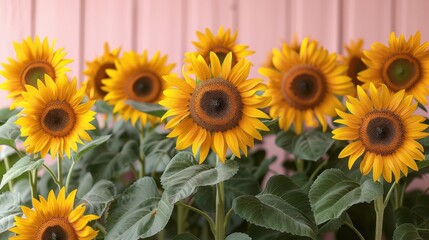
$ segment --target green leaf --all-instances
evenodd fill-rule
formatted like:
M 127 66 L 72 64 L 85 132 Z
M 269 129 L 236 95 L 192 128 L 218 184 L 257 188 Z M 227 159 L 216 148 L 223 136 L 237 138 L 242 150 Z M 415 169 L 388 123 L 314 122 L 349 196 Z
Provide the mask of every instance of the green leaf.
M 207 186 L 214 185 L 222 181 L 226 181 L 235 175 L 238 170 L 238 164 L 233 160 L 228 160 L 223 164 L 219 164 L 215 167 L 205 164 L 199 164 L 190 152 L 180 152 L 170 161 L 161 177 L 161 182 L 165 190 L 165 192 L 168 196 L 168 200 L 173 204 L 193 194 L 196 188 L 200 186 Z
M 309 131 L 302 133 L 304 134 L 296 135 L 290 131 L 286 132 L 282 131 L 277 134 L 276 143 L 278 146 L 295 155 L 296 158 L 304 159 L 305 160 L 316 161 L 325 155 L 334 142 L 334 139 L 332 139 L 332 135 L 329 131 L 324 133 L 316 129 Z
M 136 239 L 150 237 L 161 231 L 165 227 L 171 216 L 174 206 L 167 201 L 165 195 L 161 197 L 158 191 L 155 181 L 149 177 L 145 177 L 138 180 L 127 189 L 124 192 L 124 193 L 111 204 L 106 224 L 107 235 L 105 237 L 106 240 L 121 239 Z
M 129 100 L 125 102 L 127 104 L 133 107 L 133 108 L 148 114 L 151 115 L 158 117 L 162 117 L 167 111 L 164 107 L 158 104 L 146 103 L 130 100 Z
M 0 109 L 0 126 L 2 125 L 6 122 L 12 117 L 18 114 L 22 109 L 20 109 L 16 108 L 12 110 L 8 108 L 4 108 Z
M 321 226 L 320 226 L 318 230 L 318 234 L 320 234 L 330 232 L 334 232 L 338 230 L 345 222 L 347 218 L 348 217 L 346 212 L 343 212 L 339 218 L 330 220 Z
M 177 235 L 177 236 L 172 239 L 174 240 L 199 240 L 199 238 L 198 238 L 192 234 L 188 233 L 182 233 L 184 234 Z
M 281 232 L 285 232 L 300 236 L 306 236 L 312 238 L 316 238 L 317 226 L 316 226 L 307 195 L 286 176 L 278 175 L 270 178 L 264 190 L 259 194 L 255 196 L 241 196 L 235 199 L 233 203 L 234 212 L 247 221 L 253 224 Z
M 112 182 L 105 180 L 101 180 L 94 185 L 91 190 L 80 199 L 80 204 L 86 205 L 89 212 L 99 216 L 103 215 L 104 212 L 108 206 L 109 203 L 113 201 L 116 194 L 116 190 L 115 186 Z
M 410 239 L 414 240 L 419 239 L 423 239 L 419 234 L 415 226 L 409 223 L 405 223 L 396 228 L 393 235 L 393 240 L 399 240 Z
M 4 124 L 0 126 L 0 145 L 6 145 L 15 148 L 15 141 L 20 134 L 20 130 L 19 129 L 15 123 L 18 118 L 18 116 L 13 116 L 8 119 Z
M 371 179 L 367 177 L 362 178 L 361 182 L 355 181 L 347 176 L 341 171 L 337 169 L 328 169 L 318 176 L 318 177 L 312 185 L 309 194 L 310 201 L 315 215 L 316 223 L 320 224 L 332 219 L 338 219 L 343 213 L 345 211 L 355 204 L 365 202 L 370 202 L 374 200 L 379 196 L 383 194 L 383 187 L 379 182 L 375 182 Z
M 75 158 L 75 162 L 79 161 L 79 160 L 84 154 L 102 144 L 107 141 L 110 137 L 112 135 L 104 135 L 106 136 L 101 136 L 89 142 L 85 143 L 81 149 L 79 149 L 77 153 Z
M 37 169 L 43 164 L 44 160 L 42 159 L 35 161 L 28 156 L 24 156 L 24 157 L 18 160 L 3 176 L 2 180 L 0 184 L 0 189 L 4 187 L 4 185 L 8 183 L 9 181 L 14 179 L 26 172 Z
M 145 156 L 145 164 L 146 164 L 145 168 L 147 174 L 151 174 L 153 172 L 163 172 L 167 165 L 177 152 L 175 149 L 175 139 L 167 138 L 167 133 L 160 133 L 156 131 L 152 131 L 144 137 L 143 144 L 143 152 Z
M 101 100 L 97 100 L 94 105 L 95 106 L 95 110 L 97 113 L 112 114 L 113 110 L 113 107 L 106 102 Z
M 252 240 L 252 238 L 250 238 L 247 234 L 235 232 L 236 233 L 233 233 L 229 235 L 224 239 L 226 240 Z
M 8 192 L 1 194 L 0 195 L 0 207 L 1 205 L 0 212 L 0 235 L 5 232 L 14 225 L 15 219 L 14 221 L 14 217 L 22 214 L 20 204 L 20 198 L 19 193 L 15 193 Z

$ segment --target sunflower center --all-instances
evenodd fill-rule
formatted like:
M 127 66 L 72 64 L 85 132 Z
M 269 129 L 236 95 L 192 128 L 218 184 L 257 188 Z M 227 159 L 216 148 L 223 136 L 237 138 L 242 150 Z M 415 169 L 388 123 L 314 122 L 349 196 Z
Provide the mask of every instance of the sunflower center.
M 397 150 L 402 144 L 405 137 L 405 130 L 402 123 L 401 119 L 394 113 L 390 111 L 372 111 L 365 116 L 362 123 L 361 127 L 359 130 L 360 137 L 364 145 L 367 150 L 376 154 L 383 155 L 387 155 L 391 154 Z
M 316 107 L 322 101 L 325 94 L 325 89 L 326 89 L 324 76 L 320 72 L 320 71 L 310 66 L 304 66 L 298 66 L 290 70 L 288 74 L 286 74 L 281 83 L 281 88 L 283 97 L 286 102 L 293 107 L 298 109 L 303 110 Z
M 116 69 L 114 64 L 112 63 L 105 63 L 99 67 L 95 75 L 94 81 L 95 83 L 95 88 L 98 93 L 102 96 L 104 96 L 108 93 L 101 89 L 104 85 L 102 82 L 103 79 L 109 78 L 109 77 L 106 72 L 107 69 Z
M 146 72 L 136 76 L 132 78 L 128 87 L 128 93 L 130 99 L 142 102 L 146 102 L 153 103 L 158 99 L 162 92 L 162 80 L 157 76 L 151 73 L 146 73 Z
M 363 71 L 363 70 L 367 69 L 367 67 L 361 59 L 362 58 L 356 57 L 352 57 L 350 60 L 347 75 L 351 78 L 354 85 L 357 86 L 362 84 L 362 83 L 357 77 L 359 72 Z
M 384 65 L 383 70 L 383 77 L 384 81 L 389 87 L 395 91 L 398 91 L 402 89 L 407 89 L 413 86 L 417 82 L 419 81 L 420 75 L 420 66 L 417 60 L 411 56 L 404 54 L 398 54 L 392 56 L 388 59 Z
M 238 91 L 234 85 L 228 81 L 220 78 L 216 78 L 214 79 L 206 80 L 197 86 L 192 95 L 189 103 L 191 117 L 198 125 L 207 130 L 213 132 L 222 132 L 237 126 L 242 116 L 242 111 L 243 105 L 240 93 Z
M 55 71 L 52 66 L 48 63 L 44 62 L 31 62 L 26 66 L 22 72 L 21 77 L 21 83 L 22 83 L 24 87 L 26 84 L 31 85 L 35 87 L 37 87 L 37 80 L 39 79 L 43 81 L 44 81 L 44 76 L 45 74 L 49 75 L 52 79 L 55 79 Z
M 78 238 L 75 230 L 71 224 L 66 220 L 68 219 L 60 218 L 52 218 L 42 224 L 37 231 L 35 240 L 78 240 Z
M 40 122 L 42 129 L 47 133 L 55 137 L 63 137 L 68 135 L 73 129 L 75 125 L 76 121 L 76 116 L 74 112 L 72 107 L 67 103 L 62 101 L 54 101 L 49 103 L 48 103 L 41 113 Z

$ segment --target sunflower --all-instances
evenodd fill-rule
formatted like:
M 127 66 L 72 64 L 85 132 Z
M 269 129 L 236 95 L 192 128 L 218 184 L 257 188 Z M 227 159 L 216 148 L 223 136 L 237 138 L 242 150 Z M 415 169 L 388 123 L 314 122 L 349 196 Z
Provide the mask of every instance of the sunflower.
M 350 44 L 345 46 L 345 49 L 347 53 L 347 55 L 342 58 L 342 60 L 347 67 L 348 65 L 347 75 L 351 78 L 353 83 L 355 86 L 362 85 L 363 81 L 362 83 L 357 77 L 359 72 L 363 71 L 363 70 L 367 69 L 367 67 L 363 61 L 362 62 L 363 52 L 362 48 L 364 41 L 363 43 L 363 39 L 359 39 L 358 41 L 351 41 L 351 43 Z
M 325 132 L 327 125 L 325 115 L 332 116 L 336 116 L 335 108 L 344 109 L 341 103 L 336 97 L 353 92 L 353 85 L 350 78 L 344 75 L 346 67 L 342 65 L 338 65 L 336 54 L 330 54 L 324 49 L 318 46 L 317 41 L 309 41 L 307 37 L 302 41 L 299 54 L 292 49 L 287 44 L 283 44 L 281 52 L 277 49 L 273 49 L 273 63 L 275 68 L 269 68 L 263 67 L 259 69 L 259 73 L 264 76 L 268 77 L 268 89 L 265 93 L 266 96 L 272 96 L 269 113 L 272 118 L 279 118 L 279 125 L 284 130 L 288 130 L 293 122 L 295 127 L 295 132 L 299 134 L 302 130 L 304 121 L 307 126 L 314 127 L 318 125 L 317 118 L 320 122 Z
M 121 49 L 115 49 L 111 51 L 110 50 L 108 43 L 105 43 L 104 48 L 104 53 L 99 59 L 98 57 L 91 62 L 86 63 L 88 68 L 83 73 L 88 76 L 87 80 L 84 84 L 86 87 L 86 93 L 90 99 L 97 100 L 103 100 L 105 95 L 107 94 L 102 88 L 103 85 L 102 82 L 103 79 L 109 78 L 106 72 L 106 69 L 115 69 L 115 60 L 117 59 Z
M 292 41 L 290 43 L 286 42 L 282 42 L 282 45 L 286 44 L 291 49 L 298 53 L 299 53 L 300 49 L 300 43 L 296 34 L 294 34 L 293 37 Z M 262 65 L 262 67 L 266 67 L 275 68 L 274 64 L 273 63 L 273 53 L 271 50 L 267 55 L 266 59 Z
M 101 82 L 105 85 L 101 88 L 108 94 L 104 98 L 110 105 L 114 106 L 113 113 L 119 113 L 126 120 L 131 119 L 133 126 L 139 118 L 142 125 L 146 125 L 148 120 L 152 125 L 159 120 L 159 118 L 149 115 L 134 108 L 126 103 L 127 100 L 149 103 L 158 103 L 163 97 L 162 91 L 166 88 L 166 84 L 161 76 L 169 74 L 175 66 L 175 64 L 166 65 L 167 55 L 161 56 L 159 52 L 156 52 L 152 59 L 148 60 L 147 51 L 140 55 L 132 51 L 123 54 L 125 55 L 115 62 L 116 69 L 106 69 L 110 79 L 105 79 Z
M 429 41 L 420 45 L 420 31 L 406 41 L 403 34 L 398 38 L 395 37 L 395 33 L 392 32 L 389 40 L 389 46 L 386 46 L 381 43 L 373 43 L 370 50 L 364 52 L 364 56 L 363 61 L 369 68 L 359 73 L 358 79 L 364 83 L 363 87 L 368 88 L 369 83 L 372 82 L 379 88 L 380 84 L 385 84 L 391 91 L 396 92 L 405 89 L 406 93 L 413 95 L 416 100 L 425 105 L 427 104 L 426 95 L 429 95 L 429 51 L 427 51 Z
M 84 97 L 85 88 L 76 89 L 76 78 L 69 82 L 66 75 L 63 75 L 54 82 L 49 75 L 45 75 L 44 82 L 38 79 L 37 88 L 30 85 L 26 85 L 26 92 L 22 92 L 23 100 L 20 104 L 24 109 L 16 122 L 21 128 L 21 135 L 27 137 L 24 143 L 27 152 L 32 153 L 36 153 L 40 152 L 43 158 L 49 151 L 52 157 L 59 155 L 62 159 L 64 152 L 70 158 L 70 149 L 77 152 L 77 143 L 83 144 L 82 139 L 88 141 L 92 139 L 86 131 L 96 129 L 90 123 L 94 118 L 95 112 L 90 110 L 95 101 L 89 101 L 85 103 L 81 103 Z
M 193 73 L 192 66 L 192 56 L 196 56 L 201 55 L 210 66 L 210 52 L 214 52 L 222 64 L 226 56 L 230 52 L 232 52 L 232 66 L 242 59 L 254 53 L 253 51 L 247 50 L 248 46 L 241 44 L 237 44 L 237 30 L 232 36 L 230 28 L 225 31 L 222 25 L 218 30 L 216 37 L 207 27 L 206 30 L 206 34 L 205 34 L 197 30 L 197 34 L 199 41 L 197 42 L 192 42 L 198 51 L 194 52 L 189 52 L 185 53 L 185 57 L 184 62 L 188 64 L 188 71 Z
M 20 44 L 15 42 L 14 46 L 16 53 L 17 60 L 9 59 L 9 64 L 2 64 L 4 69 L 0 74 L 7 80 L 0 85 L 0 89 L 3 89 L 9 92 L 8 98 L 12 98 L 15 100 L 10 107 L 13 110 L 22 99 L 21 93 L 26 91 L 25 85 L 28 84 L 36 87 L 38 79 L 44 80 L 44 76 L 47 75 L 51 77 L 54 81 L 59 77 L 69 71 L 65 66 L 73 60 L 65 59 L 64 58 L 66 54 L 62 49 L 54 50 L 54 42 L 50 47 L 47 38 L 44 39 L 42 43 L 36 35 L 34 41 L 29 37 Z
M 333 138 L 337 140 L 348 140 L 353 141 L 343 149 L 339 155 L 340 158 L 349 157 L 348 165 L 350 169 L 360 156 L 364 155 L 360 167 L 360 171 L 366 176 L 372 169 L 374 182 L 379 180 L 381 175 L 387 182 L 391 182 L 393 173 L 397 183 L 399 180 L 401 171 L 404 175 L 408 175 L 408 167 L 416 171 L 418 170 L 415 160 L 419 161 L 424 159 L 423 150 L 423 146 L 415 140 L 429 136 L 423 131 L 429 126 L 421 123 L 426 119 L 422 116 L 413 115 L 417 107 L 417 103 L 412 103 L 413 99 L 412 95 L 406 95 L 405 90 L 401 90 L 396 93 L 391 93 L 384 83 L 379 90 L 371 83 L 369 87 L 369 97 L 360 85 L 357 88 L 358 99 L 350 96 L 348 98 L 347 107 L 351 113 L 346 113 L 340 110 L 336 110 L 341 118 L 334 121 L 346 125 L 346 126 L 333 130 Z
M 215 152 L 221 161 L 225 161 L 228 147 L 236 157 L 241 158 L 240 149 L 247 157 L 247 147 L 253 147 L 255 138 L 261 141 L 262 137 L 258 130 L 268 131 L 268 128 L 257 118 L 269 118 L 265 113 L 257 109 L 266 107 L 271 98 L 259 96 L 255 93 L 266 88 L 261 79 L 246 79 L 250 70 L 250 62 L 244 59 L 241 60 L 232 68 L 233 53 L 228 53 L 222 65 L 216 53 L 210 52 L 210 68 L 202 55 L 191 57 L 192 64 L 197 80 L 193 80 L 183 71 L 184 80 L 174 75 L 164 76 L 170 87 L 164 91 L 166 98 L 159 103 L 169 109 L 162 118 L 172 117 L 166 125 L 166 129 L 174 129 L 167 137 L 178 137 L 176 147 L 179 151 L 192 145 L 192 150 L 195 156 L 199 148 L 199 158 L 200 164 L 204 161 L 210 148 Z
M 99 232 L 88 226 L 88 223 L 93 220 L 99 219 L 99 216 L 93 215 L 84 215 L 86 207 L 81 204 L 74 208 L 74 202 L 77 190 L 73 190 L 66 198 L 64 188 L 62 188 L 56 198 L 53 190 L 50 190 L 47 201 L 44 197 L 40 196 L 40 200 L 32 199 L 33 209 L 23 206 L 21 208 L 26 217 L 15 217 L 15 227 L 11 228 L 10 231 L 16 233 L 17 235 L 10 238 L 10 240 L 37 240 L 56 239 L 79 240 L 93 240 Z

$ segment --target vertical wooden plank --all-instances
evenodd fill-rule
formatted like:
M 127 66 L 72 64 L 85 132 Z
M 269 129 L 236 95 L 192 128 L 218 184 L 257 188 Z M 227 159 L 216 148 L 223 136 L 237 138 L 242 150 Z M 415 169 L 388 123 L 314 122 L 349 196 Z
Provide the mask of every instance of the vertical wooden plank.
M 160 51 L 162 55 L 168 54 L 168 63 L 176 63 L 176 67 L 173 71 L 178 72 L 181 70 L 183 55 L 183 34 L 185 28 L 184 15 L 184 8 L 186 4 L 186 1 L 153 0 L 145 0 L 143 1 L 138 1 L 137 10 L 138 8 L 137 20 L 138 24 L 137 31 L 137 49 L 140 54 L 144 50 L 148 50 L 149 55 L 151 58 L 156 51 Z
M 111 49 L 121 47 L 123 51 L 128 51 L 132 49 L 135 36 L 135 32 L 133 30 L 135 22 L 133 20 L 133 8 L 135 5 L 134 0 L 91 0 L 89 1 L 84 1 L 84 18 L 85 22 L 83 25 L 83 39 L 84 45 L 82 53 L 83 57 L 83 61 L 81 63 L 83 70 L 87 67 L 84 62 L 91 61 L 96 57 L 102 55 L 104 51 L 104 43 L 108 42 Z
M 421 32 L 422 41 L 429 41 L 429 36 L 428 17 L 429 1 L 425 0 L 393 0 L 395 5 L 395 13 L 396 15 L 394 24 L 395 28 L 396 35 L 403 34 L 408 38 L 411 34 L 415 34 L 418 30 Z
M 393 5 L 391 0 L 381 0 L 377 1 L 369 0 L 350 0 L 344 2 L 343 17 L 344 15 L 343 32 L 344 33 L 343 40 L 343 44 L 348 44 L 352 40 L 356 40 L 359 38 L 364 38 L 364 48 L 368 49 L 373 42 L 379 42 L 386 43 L 392 30 L 392 9 Z
M 55 38 L 55 49 L 64 48 L 67 53 L 66 58 L 69 59 L 73 59 L 72 63 L 67 66 L 72 70 L 68 75 L 70 78 L 77 77 L 79 81 L 80 79 L 82 69 L 79 66 L 79 47 L 80 25 L 80 1 L 56 0 L 35 0 L 35 34 L 39 36 L 41 40 L 47 36 L 51 45 Z
M 15 59 L 15 52 L 13 46 L 13 41 L 20 42 L 28 36 L 31 36 L 33 31 L 32 26 L 32 17 L 33 1 L 25 0 L 0 0 L 0 14 L 1 18 L 0 25 L 0 63 L 8 63 L 7 58 L 9 57 Z M 0 108 L 6 107 L 10 105 L 11 101 L 10 99 L 6 99 L 8 92 L 0 89 Z M 0 76 L 0 83 L 4 81 L 4 77 Z M 4 69 L 3 68 L 0 64 L 0 69 Z
M 192 41 L 197 41 L 196 31 L 204 32 L 207 27 L 216 34 L 220 26 L 222 26 L 227 29 L 229 27 L 233 31 L 237 30 L 235 24 L 236 26 L 237 12 L 237 1 L 233 0 L 225 0 L 221 1 L 215 0 L 207 0 L 203 1 L 199 0 L 188 0 L 186 11 L 187 15 L 186 18 L 187 24 L 187 28 L 185 32 L 185 51 L 195 51 L 195 47 L 193 46 Z
M 265 62 L 269 53 L 271 52 L 273 48 L 280 48 L 282 41 L 290 41 L 291 36 L 290 27 L 290 7 L 291 1 L 277 0 L 271 1 L 269 5 L 265 0 L 239 0 L 239 17 L 238 21 L 239 39 L 240 43 L 249 45 L 249 49 L 255 51 L 255 53 L 247 58 L 254 64 L 251 70 L 250 77 L 260 77 L 257 71 Z
M 318 0 L 292 0 L 292 9 L 291 13 L 292 15 L 292 32 L 296 33 L 299 38 L 301 39 L 308 36 L 318 41 L 323 46 L 330 51 L 339 51 L 340 21 L 340 9 L 341 7 L 340 0 L 326 0 L 322 1 Z

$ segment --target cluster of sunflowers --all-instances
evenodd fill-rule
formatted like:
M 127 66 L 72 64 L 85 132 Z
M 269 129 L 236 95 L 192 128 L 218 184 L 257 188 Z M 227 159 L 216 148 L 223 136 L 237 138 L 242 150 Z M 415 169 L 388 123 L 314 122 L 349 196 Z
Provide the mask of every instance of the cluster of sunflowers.
M 425 115 L 429 83 L 429 42 L 421 44 L 419 31 L 406 41 L 403 35 L 397 37 L 392 32 L 388 45 L 373 43 L 370 50 L 362 51 L 363 41 L 359 40 L 346 47 L 347 55 L 339 57 L 336 53 L 330 53 L 311 38 L 282 44 L 281 49 L 274 49 L 259 73 L 267 79 L 248 78 L 252 64 L 245 58 L 254 53 L 245 45 L 237 43 L 237 34 L 220 27 L 216 35 L 209 30 L 197 32 L 196 51 L 186 53 L 181 75 L 172 73 L 175 64 L 167 64 L 167 56 L 156 52 L 150 59 L 146 50 L 141 54 L 131 51 L 122 54 L 120 49 L 111 50 L 106 43 L 103 55 L 88 63 L 84 73 L 88 79 L 78 88 L 77 78 L 69 78 L 65 51 L 35 37 L 14 44 L 17 60 L 9 58 L 1 73 L 5 79 L 0 88 L 9 91 L 8 97 L 14 99 L 9 109 L 0 110 L 0 175 L 0 239 L 30 240 L 134 239 L 269 239 L 317 239 L 335 231 L 339 239 L 382 239 L 383 235 L 389 239 L 423 239 L 429 235 L 429 195 L 424 191 L 417 190 L 412 194 L 406 194 L 406 189 L 413 179 L 425 174 L 429 165 L 425 159 L 429 143 L 425 139 L 428 135 Z M 288 174 L 279 174 L 269 167 L 277 157 L 268 157 L 271 146 L 262 143 L 270 135 L 274 135 L 276 144 L 285 150 L 293 161 L 283 161 Z M 374 204 L 375 213 L 367 208 L 370 203 Z

